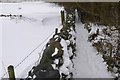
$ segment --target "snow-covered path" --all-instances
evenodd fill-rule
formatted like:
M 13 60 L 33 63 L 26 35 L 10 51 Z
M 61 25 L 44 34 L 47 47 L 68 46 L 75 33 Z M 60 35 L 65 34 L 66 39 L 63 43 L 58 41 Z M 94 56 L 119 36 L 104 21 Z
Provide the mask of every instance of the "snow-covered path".
M 100 55 L 96 55 L 97 52 L 91 45 L 87 40 L 88 40 L 88 34 L 87 30 L 84 29 L 84 25 L 80 23 L 76 23 L 77 37 L 76 35 L 77 39 L 76 43 L 77 45 L 77 50 L 75 59 L 73 60 L 74 64 L 74 68 L 75 70 L 73 72 L 73 77 L 76 78 L 110 78 L 112 77 L 110 73 L 107 72 L 107 69 L 104 63 L 103 64 L 103 60 Z

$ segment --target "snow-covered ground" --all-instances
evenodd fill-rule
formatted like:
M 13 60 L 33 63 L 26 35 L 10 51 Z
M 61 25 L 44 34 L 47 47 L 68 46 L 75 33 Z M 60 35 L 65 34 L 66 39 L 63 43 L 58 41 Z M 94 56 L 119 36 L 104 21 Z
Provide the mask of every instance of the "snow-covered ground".
M 80 23 L 76 23 L 76 31 L 77 29 L 76 37 L 77 41 L 76 39 L 76 47 L 77 45 L 76 49 L 77 47 L 76 56 L 74 60 L 73 59 L 74 66 L 73 77 L 76 78 L 112 78 L 111 73 L 107 72 L 107 68 L 103 62 L 103 60 L 101 56 L 96 54 L 98 53 L 97 52 L 88 41 L 88 35 L 89 35 L 87 30 L 85 28 L 84 30 L 84 25 Z
M 10 14 L 19 15 L 23 15 L 23 17 L 21 19 L 20 17 L 14 18 L 16 17 L 8 18 L 1 18 L 0 16 L 1 26 L 0 27 L 2 31 L 2 60 L 0 55 L 0 61 L 2 61 L 2 68 L 1 67 L 2 71 L 0 69 L 0 72 L 2 75 L 0 75 L 0 78 L 5 72 L 6 70 L 7 72 L 7 67 L 11 64 L 13 64 L 15 66 L 19 63 L 34 49 L 40 44 L 43 43 L 40 47 L 36 50 L 20 65 L 16 68 L 15 67 L 15 71 L 16 77 L 20 77 L 20 76 L 26 68 L 33 64 L 38 60 L 39 54 L 42 49 L 42 47 L 46 44 L 42 42 L 54 32 L 55 28 L 60 26 L 60 13 L 61 7 L 57 6 L 53 4 L 41 2 L 34 2 L 34 3 L 27 2 L 25 3 L 0 3 L 1 9 L 2 9 L 0 13 L 3 14 L 9 15 Z M 7 75 L 4 77 L 8 77 Z
M 0 70 L 1 72 L 2 70 L 2 45 L 0 45 Z M 2 44 L 2 29 L 1 18 L 0 21 L 0 44 Z M 2 7 L 1 5 L 0 8 L 0 12 L 2 8 Z M 0 72 L 0 76 L 1 75 L 3 74 Z
M 13 64 L 15 66 L 19 63 L 27 56 L 28 56 L 31 51 L 36 48 L 39 44 L 44 43 L 36 50 L 23 62 L 18 66 L 15 69 L 16 78 L 17 77 L 24 77 L 25 75 L 35 63 L 38 59 L 39 58 L 39 54 L 44 46 L 48 40 L 47 38 L 54 32 L 55 28 L 60 26 L 61 25 L 60 20 L 60 13 L 61 7 L 57 6 L 53 4 L 41 2 L 26 2 L 22 3 L 0 3 L 0 13 L 3 14 L 10 15 L 8 14 L 23 15 L 23 17 L 19 17 L 3 18 L 0 17 L 0 21 L 1 21 L 0 25 L 0 30 L 2 30 L 0 34 L 2 37 L 2 42 L 0 41 L 2 45 L 2 47 L 0 47 L 1 50 L 2 48 L 2 55 L 0 55 L 0 64 L 1 62 L 0 66 L 2 66 L 0 72 L 0 77 L 7 71 L 7 67 L 11 64 Z M 101 56 L 99 55 L 95 55 L 98 53 L 97 52 L 91 45 L 87 40 L 88 40 L 88 34 L 87 30 L 84 29 L 84 25 L 81 23 L 76 23 L 76 27 L 77 33 L 76 32 L 77 43 L 76 41 L 77 48 L 76 55 L 77 55 L 73 61 L 74 65 L 73 77 L 76 78 L 110 78 L 112 77 L 110 73 L 108 71 L 107 73 L 107 68 L 103 62 L 103 60 Z M 8 77 L 8 75 L 7 75 L 3 77 Z M 45 42 L 43 41 L 46 40 Z

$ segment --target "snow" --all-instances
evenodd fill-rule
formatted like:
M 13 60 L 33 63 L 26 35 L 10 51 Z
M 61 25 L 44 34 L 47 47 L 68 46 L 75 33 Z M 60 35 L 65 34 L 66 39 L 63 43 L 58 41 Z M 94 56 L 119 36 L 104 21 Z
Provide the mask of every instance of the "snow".
M 85 31 L 83 24 L 79 23 L 76 23 L 76 32 L 77 30 L 76 37 L 76 47 L 77 45 L 76 49 L 77 47 L 76 56 L 74 60 L 73 59 L 74 66 L 73 77 L 76 78 L 112 78 L 111 73 L 107 72 L 107 68 L 103 62 L 103 60 L 101 56 L 100 55 L 96 55 L 97 53 L 97 52 L 91 45 L 87 40 L 88 40 L 88 35 L 89 35 L 87 31 L 86 29 Z M 93 30 L 94 32 L 95 27 Z
M 58 53 L 58 49 L 56 48 L 55 47 L 55 52 L 51 55 L 53 56 L 57 54 Z
M 1 43 L 0 48 L 0 75 L 3 75 L 2 74 L 2 70 L 3 72 L 2 66 L 3 68 L 2 63 L 2 23 L 1 25 L 2 20 L 0 18 L 0 45 Z M 0 7 L 0 13 L 2 9 L 2 8 L 1 4 Z M 1 77 L 2 76 L 0 76 L 0 77 Z
M 89 34 L 93 34 L 96 33 L 97 29 L 96 25 L 95 27 L 92 23 L 90 23 L 91 27 L 92 25 L 91 30 Z
M 67 66 L 63 65 L 60 67 L 60 73 L 64 73 L 65 75 L 69 75 L 69 69 L 65 67 Z
M 60 13 L 61 7 L 59 7 L 55 5 L 49 3 L 45 3 L 41 1 L 41 2 L 17 3 L 0 3 L 0 6 L 2 6 L 1 14 L 6 14 L 23 15 L 23 17 L 21 18 L 16 18 L 12 19 L 8 18 L 0 18 L 1 24 L 2 26 L 0 30 L 2 30 L 2 41 L 3 39 L 2 46 L 2 60 L 0 60 L 1 61 L 3 61 L 6 69 L 7 71 L 7 67 L 11 64 L 12 64 L 15 66 L 20 62 L 34 49 L 40 44 L 42 45 L 36 50 L 21 64 L 16 68 L 15 69 L 15 73 L 17 78 L 23 76 L 20 74 L 22 74 L 26 71 L 27 71 L 35 64 L 38 59 L 40 54 L 37 54 L 41 52 L 42 48 L 48 41 L 48 38 L 44 43 L 44 41 L 48 36 L 50 39 L 50 35 L 54 33 L 54 30 L 55 28 L 60 26 Z M 6 72 L 2 71 L 2 75 L 0 75 L 0 77 Z M 4 70 L 3 66 L 1 69 Z M 6 75 L 5 77 L 7 77 Z M 22 9 L 19 9 L 20 8 Z
M 20 62 L 27 56 L 28 56 L 28 58 L 21 64 L 16 68 L 15 69 L 15 73 L 17 78 L 21 77 L 25 78 L 29 70 L 32 69 L 33 65 L 37 65 L 35 64 L 40 60 L 38 60 L 42 54 L 42 50 L 43 50 L 45 45 L 49 40 L 52 35 L 53 35 L 55 28 L 59 28 L 58 32 L 60 32 L 61 25 L 60 22 L 60 10 L 64 10 L 63 6 L 62 8 L 53 4 L 41 2 L 35 2 L 13 3 L 0 3 L 0 10 L 2 14 L 6 14 L 7 15 L 11 14 L 18 15 L 23 15 L 23 17 L 1 18 L 0 17 L 1 25 L 0 30 L 2 30 L 0 34 L 2 37 L 3 42 L 1 41 L 2 46 L 0 46 L 0 50 L 2 54 L 0 54 L 0 62 L 2 63 L 3 60 L 4 65 L 0 64 L 2 73 L 0 73 L 0 78 L 5 72 L 4 67 L 5 67 L 7 71 L 7 67 L 11 64 L 15 66 Z M 69 73 L 73 72 L 73 78 L 112 78 L 111 73 L 107 72 L 107 67 L 103 62 L 101 55 L 97 55 L 96 56 L 97 52 L 91 45 L 92 44 L 88 42 L 88 34 L 87 30 L 84 29 L 84 25 L 80 23 L 76 23 L 76 29 L 77 35 L 72 28 L 70 33 L 72 36 L 70 40 L 66 40 L 62 39 L 60 43 L 63 47 L 64 53 L 62 57 L 63 57 L 63 64 L 60 68 L 60 73 L 65 73 L 63 74 L 69 75 L 67 78 L 71 77 L 70 76 Z M 71 46 L 68 51 L 67 46 L 71 43 L 69 42 L 76 43 L 77 47 L 76 55 L 75 59 L 73 59 L 73 64 L 72 62 L 69 57 L 73 55 Z M 97 28 L 94 26 L 91 31 L 90 34 L 96 33 Z M 40 43 L 41 45 L 29 56 L 28 55 L 29 53 L 39 45 Z M 58 59 L 57 59 L 53 62 L 56 63 L 51 65 L 56 69 L 56 65 L 54 64 L 58 64 Z M 55 51 L 52 56 L 56 54 L 57 54 L 58 50 L 59 49 L 55 48 Z M 96 41 L 96 43 L 98 39 L 103 38 L 100 35 Z M 76 36 L 77 41 L 73 40 Z M 74 71 L 73 69 L 73 65 L 74 63 Z M 8 75 L 4 76 L 8 78 Z
M 73 56 L 72 50 L 71 46 L 68 51 L 69 55 L 69 57 Z
M 60 42 L 63 47 L 64 54 L 63 55 L 63 65 L 61 66 L 59 70 L 60 70 L 60 73 L 65 73 L 63 74 L 68 75 L 67 78 L 70 78 L 70 72 L 71 74 L 73 67 L 72 69 L 73 64 L 70 59 L 69 56 L 70 56 L 67 49 L 67 42 L 63 39 L 62 38 L 61 42 Z
M 54 61 L 55 64 L 58 64 L 59 62 L 58 58 L 57 60 L 56 58 Z

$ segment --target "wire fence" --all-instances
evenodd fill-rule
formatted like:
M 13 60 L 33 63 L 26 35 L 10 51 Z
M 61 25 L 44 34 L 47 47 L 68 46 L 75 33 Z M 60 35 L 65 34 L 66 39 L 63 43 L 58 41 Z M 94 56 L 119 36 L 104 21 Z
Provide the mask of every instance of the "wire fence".
M 44 49 L 44 48 L 46 44 L 44 44 L 46 42 L 49 38 L 50 40 L 50 38 L 55 32 L 54 30 L 48 37 L 35 48 L 29 53 L 26 57 L 15 66 L 15 69 L 19 67 L 31 54 L 35 51 L 36 51 L 43 43 L 44 45 L 41 51 L 40 51 L 38 60 L 34 63 L 36 63 L 40 61 L 41 55 L 40 55 Z M 5 77 L 4 76 L 8 74 L 6 70 L 5 69 L 5 75 L 4 73 L 2 77 L 1 78 L 1 79 Z M 59 29 L 61 25 L 61 23 L 58 28 Z M 4 68 L 5 68 L 5 67 L 4 66 Z

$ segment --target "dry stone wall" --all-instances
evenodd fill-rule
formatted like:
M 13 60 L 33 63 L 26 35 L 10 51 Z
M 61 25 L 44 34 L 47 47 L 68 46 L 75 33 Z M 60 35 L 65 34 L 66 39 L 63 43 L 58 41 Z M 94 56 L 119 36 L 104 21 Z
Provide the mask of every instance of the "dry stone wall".
M 67 9 L 65 14 L 64 12 L 66 11 L 61 11 L 61 20 L 64 20 L 60 22 L 62 22 L 62 27 L 58 32 L 58 29 L 56 29 L 55 34 L 53 36 L 46 45 L 46 46 L 42 54 L 42 57 L 38 65 L 37 66 L 33 66 L 33 67 L 28 73 L 28 78 L 27 76 L 26 80 L 36 80 L 49 79 L 47 78 L 54 80 L 54 79 L 57 80 L 65 80 L 69 78 L 72 78 L 73 63 L 72 60 L 75 54 L 76 49 L 76 45 L 75 28 L 75 12 L 74 10 L 70 11 L 67 11 Z M 65 19 L 62 19 L 63 18 Z

